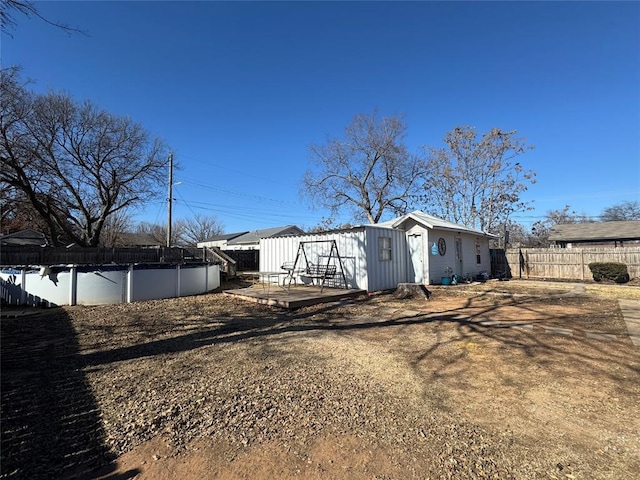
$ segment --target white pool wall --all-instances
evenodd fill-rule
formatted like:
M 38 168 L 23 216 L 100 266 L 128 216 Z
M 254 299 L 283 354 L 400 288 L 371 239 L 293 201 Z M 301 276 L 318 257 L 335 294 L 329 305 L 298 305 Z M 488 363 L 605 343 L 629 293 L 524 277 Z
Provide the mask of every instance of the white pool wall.
M 220 286 L 220 269 L 218 265 L 180 265 L 164 267 L 132 265 L 109 265 L 92 267 L 71 265 L 66 266 L 19 268 L 5 268 L 0 271 L 1 294 L 4 302 L 10 305 L 50 306 L 59 305 L 94 305 L 123 303 L 201 294 L 214 290 Z

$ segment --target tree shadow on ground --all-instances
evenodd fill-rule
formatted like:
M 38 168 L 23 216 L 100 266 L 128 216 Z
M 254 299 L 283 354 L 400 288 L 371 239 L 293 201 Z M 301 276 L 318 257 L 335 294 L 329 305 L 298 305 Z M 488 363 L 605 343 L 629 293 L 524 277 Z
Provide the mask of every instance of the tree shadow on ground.
M 1 477 L 9 479 L 75 479 L 94 478 L 91 472 L 114 459 L 105 443 L 105 434 L 95 400 L 82 370 L 82 359 L 79 354 L 76 334 L 69 318 L 62 309 L 41 310 L 32 315 L 1 319 L 0 323 L 2 376 L 1 381 Z M 132 471 L 105 477 L 111 480 L 132 478 L 139 472 Z
M 502 352 L 501 356 L 515 359 L 512 352 L 517 352 L 517 358 L 526 357 L 538 367 L 561 378 L 569 378 L 579 372 L 586 372 L 593 378 L 610 381 L 619 395 L 637 395 L 640 376 L 640 368 L 638 352 L 627 338 L 622 337 L 612 341 L 586 337 L 581 328 L 583 318 L 575 313 L 558 314 L 551 311 L 558 300 L 553 298 L 502 296 L 498 300 L 490 291 L 468 297 L 461 308 L 431 314 L 432 321 L 446 327 L 454 326 L 455 332 L 439 336 L 438 340 L 416 351 L 410 363 L 416 372 L 430 370 L 432 378 L 446 378 L 455 385 L 460 380 L 460 387 L 465 388 L 461 368 L 472 370 L 479 367 L 473 356 L 465 346 L 471 342 L 486 341 Z M 505 320 L 502 316 L 502 309 L 509 307 L 516 319 Z M 595 300 L 581 297 L 584 303 L 601 304 Z M 554 330 L 546 327 L 550 325 L 566 327 Z M 619 311 L 620 322 L 625 323 Z
M 81 354 L 73 323 L 64 309 L 45 310 L 31 317 L 5 318 L 0 322 L 2 375 L 2 428 L 1 477 L 11 479 L 92 478 L 93 469 L 109 463 L 114 458 L 105 444 L 105 434 L 96 402 L 83 372 L 84 368 L 145 357 L 190 351 L 198 348 L 254 339 L 280 339 L 291 333 L 323 334 L 329 332 L 344 335 L 366 333 L 373 337 L 380 335 L 393 335 L 401 329 L 428 328 L 433 338 L 428 343 L 415 345 L 409 360 L 417 371 L 424 373 L 425 363 L 434 377 L 456 379 L 457 370 L 474 364 L 464 349 L 440 355 L 447 346 L 478 339 L 485 339 L 537 359 L 541 366 L 563 373 L 584 364 L 595 374 L 617 383 L 621 394 L 635 394 L 639 370 L 637 351 L 619 342 L 614 343 L 579 337 L 566 338 L 533 331 L 520 331 L 511 327 L 539 321 L 544 302 L 539 299 L 515 297 L 508 300 L 510 307 L 518 310 L 518 320 L 509 325 L 486 325 L 481 321 L 498 317 L 504 304 L 486 293 L 470 296 L 458 306 L 428 312 L 387 312 L 383 301 L 361 316 L 344 315 L 344 304 L 332 303 L 316 309 L 287 312 L 268 310 L 251 316 L 249 306 L 242 315 L 234 316 L 227 312 L 206 316 L 201 322 L 181 321 L 186 326 L 195 325 L 194 329 L 176 332 L 171 321 L 164 322 L 156 333 L 149 329 L 150 340 L 132 344 L 123 343 Z M 120 319 L 122 329 L 139 328 L 145 317 L 130 320 L 124 314 Z M 113 474 L 103 471 L 100 477 L 111 480 L 132 478 L 138 471 Z M 580 348 L 566 349 L 566 342 L 576 342 Z
M 595 373 L 616 380 L 629 373 L 637 376 L 639 372 L 629 362 L 629 351 L 625 348 L 611 348 L 611 343 L 575 335 L 568 340 L 580 343 L 584 348 L 569 352 L 563 345 L 564 338 L 544 333 L 537 325 L 541 323 L 540 314 L 545 308 L 543 299 L 527 297 L 506 297 L 507 306 L 518 311 L 518 320 L 507 324 L 489 325 L 484 321 L 498 317 L 500 309 L 506 306 L 488 291 L 470 297 L 458 307 L 426 313 L 418 312 L 407 315 L 391 315 L 374 310 L 368 316 L 346 317 L 340 311 L 343 304 L 333 303 L 308 311 L 279 312 L 275 309 L 272 314 L 234 317 L 223 314 L 204 319 L 197 328 L 173 335 L 169 332 L 161 332 L 163 338 L 91 352 L 83 355 L 85 368 L 156 355 L 177 353 L 207 346 L 285 335 L 291 333 L 319 333 L 330 331 L 341 334 L 423 326 L 435 328 L 454 328 L 457 334 L 439 338 L 415 353 L 411 363 L 415 366 L 440 353 L 448 345 L 474 338 L 484 338 L 524 352 L 526 356 L 535 357 L 543 364 L 560 372 L 579 362 L 589 364 Z M 446 377 L 450 365 L 461 361 L 467 352 L 462 351 L 457 355 L 448 355 L 447 359 L 433 375 Z M 554 316 L 554 322 L 571 322 L 572 314 Z M 536 330 L 517 330 L 525 325 L 536 325 Z M 624 389 L 628 382 L 621 382 L 620 389 Z M 379 310 L 386 310 L 381 304 Z

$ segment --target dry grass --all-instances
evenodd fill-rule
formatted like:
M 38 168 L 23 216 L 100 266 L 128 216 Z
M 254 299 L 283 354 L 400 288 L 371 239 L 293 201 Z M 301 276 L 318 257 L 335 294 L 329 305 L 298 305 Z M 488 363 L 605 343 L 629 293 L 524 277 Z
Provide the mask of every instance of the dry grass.
M 126 478 L 134 470 L 138 479 L 265 478 L 294 479 L 449 478 L 572 479 L 635 480 L 640 469 L 640 421 L 636 412 L 640 390 L 640 354 L 627 337 L 617 298 L 638 298 L 639 287 L 516 280 L 430 288 L 433 297 L 401 299 L 387 292 L 338 303 L 285 311 L 242 301 L 220 293 L 129 304 L 42 310 L 26 318 L 2 319 L 2 478 L 66 478 L 83 458 L 86 469 L 120 454 L 119 463 L 110 465 L 105 478 Z M 612 342 L 587 337 L 588 330 L 617 336 Z M 571 329 L 572 335 L 549 334 L 544 327 Z M 525 323 L 533 328 L 513 328 Z
M 453 287 L 463 292 L 489 292 L 510 294 L 531 295 L 550 295 L 567 294 L 578 288 L 583 288 L 588 295 L 600 298 L 613 299 L 611 300 L 623 299 L 640 300 L 640 286 L 636 285 L 622 284 L 613 284 L 577 282 L 568 282 L 533 280 L 525 280 L 514 279 L 507 281 L 497 281 L 493 280 L 485 283 L 476 283 L 468 285 L 460 285 Z M 437 288 L 446 288 L 451 289 L 452 287 L 434 287 Z

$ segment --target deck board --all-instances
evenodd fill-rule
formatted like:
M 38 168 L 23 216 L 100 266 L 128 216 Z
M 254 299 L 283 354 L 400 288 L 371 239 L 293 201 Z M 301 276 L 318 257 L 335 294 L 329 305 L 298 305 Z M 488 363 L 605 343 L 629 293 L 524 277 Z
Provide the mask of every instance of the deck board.
M 315 285 L 302 286 L 296 285 L 292 285 L 289 289 L 276 285 L 263 286 L 262 284 L 257 284 L 247 288 L 231 290 L 225 290 L 225 294 L 233 296 L 257 303 L 292 309 L 323 303 L 328 303 L 365 294 L 367 291 L 360 289 L 344 289 L 325 287 L 322 292 L 319 286 Z

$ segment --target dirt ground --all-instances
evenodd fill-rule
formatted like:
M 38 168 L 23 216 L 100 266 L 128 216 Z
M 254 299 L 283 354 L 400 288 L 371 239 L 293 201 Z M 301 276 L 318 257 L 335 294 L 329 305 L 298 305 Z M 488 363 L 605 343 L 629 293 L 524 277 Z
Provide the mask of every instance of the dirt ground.
M 152 479 L 464 479 L 636 479 L 640 470 L 640 351 L 628 338 L 616 298 L 640 298 L 640 288 L 624 286 L 574 288 L 573 284 L 514 281 L 432 288 L 432 298 L 398 299 L 392 292 L 365 296 L 352 300 L 288 311 L 246 302 L 221 293 L 123 305 L 60 308 L 2 320 L 2 478 L 51 478 Z

